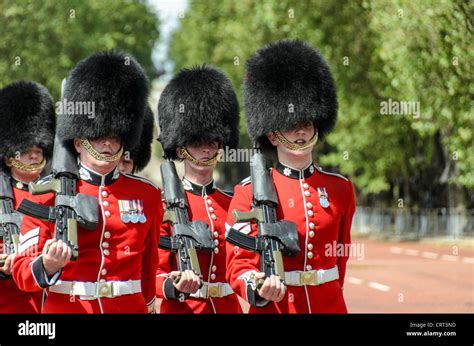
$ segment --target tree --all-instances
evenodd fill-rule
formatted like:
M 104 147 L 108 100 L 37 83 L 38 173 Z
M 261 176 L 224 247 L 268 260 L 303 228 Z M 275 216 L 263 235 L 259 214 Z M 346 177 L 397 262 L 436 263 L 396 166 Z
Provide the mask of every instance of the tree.
M 373 1 L 285 1 L 269 0 L 258 2 L 241 0 L 219 2 L 191 1 L 189 8 L 173 38 L 170 54 L 177 69 L 197 64 L 210 63 L 222 68 L 230 77 L 237 89 L 240 99 L 246 59 L 266 43 L 285 38 L 298 38 L 306 41 L 321 51 L 331 65 L 338 86 L 339 118 L 336 129 L 319 148 L 317 161 L 326 166 L 331 166 L 350 176 L 358 190 L 359 203 L 384 202 L 391 205 L 402 197 L 408 205 L 429 206 L 446 206 L 450 200 L 449 194 L 437 189 L 449 180 L 457 189 L 465 191 L 474 185 L 474 160 L 466 154 L 472 149 L 472 112 L 469 108 L 473 57 L 468 40 L 472 33 L 472 24 L 469 16 L 473 6 L 463 2 L 437 1 L 414 2 L 406 1 L 385 2 Z M 418 117 L 414 114 L 383 114 L 382 104 L 391 100 L 398 102 L 415 101 L 422 105 L 422 116 Z M 243 146 L 250 147 L 242 120 Z M 454 151 L 458 154 L 458 160 L 448 158 Z M 444 179 L 447 164 L 449 179 Z M 456 56 L 458 65 L 451 64 Z
M 112 0 L 92 1 L 80 1 L 66 0 L 62 1 L 46 0 L 41 1 L 29 0 L 0 0 L 0 31 L 1 35 L 0 46 L 0 73 L 2 86 L 17 80 L 24 79 L 36 81 L 45 85 L 50 91 L 55 99 L 59 99 L 61 81 L 80 60 L 95 52 L 115 49 L 124 51 L 135 56 L 152 78 L 156 75 L 151 59 L 151 51 L 159 35 L 157 28 L 159 18 L 141 1 Z

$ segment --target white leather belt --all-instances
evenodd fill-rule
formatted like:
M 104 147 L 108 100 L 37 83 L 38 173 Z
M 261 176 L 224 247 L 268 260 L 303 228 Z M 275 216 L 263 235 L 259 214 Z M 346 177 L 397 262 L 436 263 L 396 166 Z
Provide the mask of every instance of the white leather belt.
M 295 271 L 285 272 L 285 281 L 287 285 L 292 286 L 300 286 L 307 285 L 314 286 L 319 285 L 339 279 L 339 275 L 337 266 L 327 270 L 321 269 L 322 270 L 300 271 Z
M 234 293 L 231 287 L 228 283 L 209 283 L 205 282 L 201 288 L 197 292 L 190 294 L 191 297 L 208 299 L 209 298 L 221 298 L 230 295 Z
M 80 296 L 80 299 L 87 300 L 102 298 L 111 298 L 120 296 L 133 294 L 141 292 L 141 280 L 118 281 L 98 282 L 89 282 L 63 281 L 59 280 L 56 284 L 50 287 L 49 290 L 51 292 L 63 294 Z

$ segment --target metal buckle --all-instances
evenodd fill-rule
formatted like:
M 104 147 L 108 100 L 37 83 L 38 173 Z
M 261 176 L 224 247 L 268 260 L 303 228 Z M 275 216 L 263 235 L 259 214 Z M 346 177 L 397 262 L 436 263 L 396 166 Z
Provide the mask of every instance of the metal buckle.
M 98 295 L 100 297 L 105 297 L 109 298 L 113 297 L 113 286 L 111 282 L 104 282 L 106 283 L 101 283 L 99 284 Z
M 307 272 L 303 271 L 301 272 L 300 273 L 300 284 L 305 285 L 317 285 L 317 282 L 316 271 L 311 271 Z
M 215 285 L 217 286 L 208 286 L 208 297 L 215 298 L 221 297 L 221 286 L 219 285 Z

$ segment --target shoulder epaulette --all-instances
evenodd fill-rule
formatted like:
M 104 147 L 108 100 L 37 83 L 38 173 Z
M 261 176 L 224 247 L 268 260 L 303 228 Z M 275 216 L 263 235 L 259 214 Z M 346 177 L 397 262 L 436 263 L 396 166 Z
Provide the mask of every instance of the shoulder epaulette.
M 232 198 L 234 194 L 232 191 L 226 191 L 219 188 L 216 189 L 221 192 L 223 194 L 227 196 Z
M 315 166 L 318 171 L 324 174 L 335 176 L 340 178 L 346 181 L 349 181 L 349 179 L 345 177 L 344 176 L 337 173 L 328 172 L 324 171 L 321 167 Z
M 152 182 L 146 178 L 139 176 L 137 176 L 132 174 L 120 173 L 127 177 L 133 179 L 140 181 L 141 181 L 150 185 L 159 190 L 162 190 L 159 187 Z

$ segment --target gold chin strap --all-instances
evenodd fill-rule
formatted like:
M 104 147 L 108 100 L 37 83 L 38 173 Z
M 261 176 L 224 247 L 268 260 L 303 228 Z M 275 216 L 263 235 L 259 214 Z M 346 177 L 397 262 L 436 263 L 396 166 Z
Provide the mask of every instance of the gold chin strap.
M 218 152 L 213 158 L 206 161 L 202 161 L 195 158 L 188 152 L 186 148 L 182 147 L 184 148 L 181 148 L 181 153 L 185 159 L 189 160 L 189 161 L 198 166 L 212 166 L 216 164 L 221 155 L 221 150 L 218 151 Z
M 12 166 L 23 171 L 30 172 L 36 171 L 40 171 L 44 168 L 46 164 L 46 160 L 44 158 L 40 163 L 36 164 L 27 165 L 18 160 L 14 159 L 16 158 L 10 157 L 8 161 Z
M 278 142 L 284 146 L 288 149 L 294 151 L 302 151 L 313 146 L 317 143 L 318 138 L 318 134 L 317 130 L 315 134 L 307 143 L 303 144 L 293 143 L 286 139 L 281 132 L 277 130 L 273 132 L 274 135 L 277 142 Z
M 111 162 L 118 160 L 122 155 L 123 153 L 123 145 L 117 153 L 111 156 L 105 156 L 95 150 L 91 143 L 90 143 L 88 139 L 81 139 L 80 142 L 84 149 L 92 156 L 96 159 L 100 161 Z

